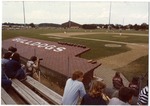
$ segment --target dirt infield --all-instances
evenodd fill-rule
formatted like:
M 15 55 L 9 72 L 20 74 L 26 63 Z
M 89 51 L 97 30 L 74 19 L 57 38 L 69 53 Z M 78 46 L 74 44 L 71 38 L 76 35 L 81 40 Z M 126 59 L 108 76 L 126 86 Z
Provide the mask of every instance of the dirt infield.
M 96 34 L 111 34 L 107 32 L 65 32 L 63 33 L 54 33 L 40 34 L 43 35 L 51 36 L 64 37 L 70 37 L 76 35 L 83 35 Z M 131 33 L 133 34 L 129 33 L 122 33 L 122 35 L 122 37 L 126 37 L 127 36 L 123 36 L 124 35 L 130 35 L 133 36 L 131 35 L 142 36 L 149 36 L 147 34 L 143 34 Z M 116 37 L 120 37 L 120 33 L 110 33 L 113 34 L 118 34 L 118 36 L 113 36 Z
M 98 60 L 98 61 L 103 63 L 104 65 L 113 69 L 119 68 L 124 66 L 139 58 L 148 54 L 148 45 L 144 44 L 146 45 L 142 44 L 144 45 L 133 45 L 127 44 L 128 47 L 132 49 L 131 50 L 126 52 L 111 56 Z

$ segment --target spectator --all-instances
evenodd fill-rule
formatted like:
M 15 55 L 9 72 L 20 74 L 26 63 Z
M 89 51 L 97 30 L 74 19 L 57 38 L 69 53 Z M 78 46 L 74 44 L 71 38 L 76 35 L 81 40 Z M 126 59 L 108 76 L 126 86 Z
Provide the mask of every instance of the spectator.
M 124 87 L 124 86 L 120 88 L 119 90 L 118 99 L 117 97 L 113 97 L 112 100 L 111 98 L 108 105 L 129 105 L 131 101 L 133 94 L 133 92 L 131 88 L 127 87 Z
M 28 60 L 26 66 L 27 68 L 26 72 L 27 70 L 27 75 L 31 76 L 32 77 L 38 81 L 39 81 L 39 79 L 40 75 L 39 77 L 37 72 L 39 67 L 39 60 L 36 56 L 32 56 L 29 61 Z
M 103 94 L 104 96 L 103 91 L 105 89 L 106 85 L 100 81 L 94 81 L 91 86 L 90 91 L 89 89 L 89 93 L 85 94 L 82 99 L 81 104 L 82 105 L 106 105 L 107 104 L 106 101 L 105 99 L 104 101 Z
M 84 86 L 82 82 L 83 78 L 83 73 L 80 71 L 75 71 L 72 76 L 72 78 L 69 78 L 66 83 L 63 96 L 62 100 L 62 104 L 65 105 L 77 105 L 79 97 L 81 97 L 81 98 L 86 94 Z
M 12 54 L 17 52 L 17 48 L 16 48 L 12 46 L 11 46 L 8 48 L 8 52 Z M 22 69 L 25 70 L 25 65 L 23 64 L 21 64 Z
M 6 63 L 5 68 L 6 68 L 5 72 L 9 79 L 10 78 L 16 78 L 21 81 L 25 80 L 26 78 L 25 70 L 22 69 L 20 59 L 20 55 L 17 53 L 13 53 L 10 60 Z
M 139 92 L 139 77 L 133 77 L 131 82 L 129 83 L 129 87 L 132 89 L 134 94 L 133 93 L 132 102 L 131 104 L 134 105 L 138 104 L 137 103 Z
M 144 87 L 141 91 L 139 95 L 137 104 L 140 105 L 148 105 L 148 85 Z
M 9 61 L 12 54 L 13 53 L 7 52 L 5 53 L 4 54 L 2 60 L 2 65 L 4 65 Z
M 121 77 L 119 72 L 116 72 L 115 75 L 112 80 L 113 84 L 113 87 L 118 90 L 123 86 L 124 86 L 123 81 Z
M 10 88 L 12 83 L 12 82 L 6 75 L 3 69 L 2 70 L 2 87 L 6 90 Z
M 12 53 L 8 52 L 4 54 L 2 60 L 2 77 L 1 75 L 2 81 L 2 87 L 6 90 L 10 88 L 12 83 L 12 81 L 6 76 L 5 72 L 6 68 L 5 70 L 5 65 L 10 59 L 11 54 Z
M 14 53 L 17 52 L 17 48 L 16 48 L 12 46 L 11 46 L 8 48 L 8 52 Z

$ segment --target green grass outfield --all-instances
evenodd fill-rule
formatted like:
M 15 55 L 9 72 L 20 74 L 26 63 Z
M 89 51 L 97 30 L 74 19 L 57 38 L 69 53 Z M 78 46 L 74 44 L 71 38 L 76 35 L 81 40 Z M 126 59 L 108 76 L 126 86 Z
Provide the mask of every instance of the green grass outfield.
M 90 59 L 98 59 L 112 55 L 113 55 L 130 50 L 131 49 L 127 48 L 125 44 L 119 44 L 123 46 L 120 48 L 108 48 L 103 45 L 108 44 L 112 44 L 112 43 L 96 41 L 80 39 L 68 38 L 58 39 L 52 38 L 48 38 L 48 36 L 41 35 L 41 34 L 52 33 L 60 33 L 65 31 L 70 32 L 84 32 L 86 31 L 82 29 L 46 29 L 25 29 L 23 30 L 3 30 L 2 33 L 2 40 L 14 37 L 21 36 L 34 38 L 46 40 L 53 41 L 59 41 L 68 42 L 85 45 L 91 49 L 90 51 L 82 55 L 83 58 Z M 134 31 L 127 31 L 123 33 L 131 33 L 128 35 L 121 35 L 126 37 L 119 37 L 119 34 L 113 34 L 114 32 L 107 32 L 103 30 L 93 30 L 91 31 L 94 32 L 99 32 L 99 34 L 81 35 L 76 35 L 76 37 L 86 38 L 97 39 L 105 40 L 118 41 L 123 42 L 140 43 L 148 43 L 148 36 L 143 36 L 129 35 L 136 32 Z M 90 32 L 91 30 L 87 30 L 86 33 Z M 142 33 L 142 31 L 140 31 L 136 34 Z M 143 34 L 148 33 L 144 31 Z M 116 32 L 118 31 L 114 31 Z M 114 42 L 113 44 L 115 44 Z
M 148 31 L 132 31 L 130 30 L 126 31 L 122 31 L 123 34 L 120 37 L 119 32 L 120 31 L 116 30 L 107 32 L 106 30 L 99 30 L 101 29 L 93 30 L 86 30 L 86 31 L 82 29 L 60 29 L 53 28 L 49 29 L 29 29 L 11 30 L 2 30 L 2 40 L 3 40 L 19 36 L 29 37 L 39 39 L 51 41 L 56 41 L 68 42 L 72 43 L 85 45 L 91 49 L 90 51 L 80 56 L 87 59 L 100 59 L 109 56 L 117 54 L 128 51 L 131 49 L 127 47 L 126 48 L 126 44 L 120 43 L 103 42 L 99 41 L 90 40 L 86 40 L 86 38 L 101 40 L 107 40 L 120 42 L 133 43 L 144 43 L 148 44 Z M 94 33 L 95 32 L 97 34 L 78 35 L 74 35 L 73 37 L 77 37 L 82 39 L 68 38 L 57 39 L 53 38 L 49 38 L 50 36 L 41 35 L 41 34 L 54 33 L 64 33 L 64 31 L 68 33 L 73 32 L 82 32 L 86 33 L 90 32 Z M 142 71 L 144 70 L 148 70 L 148 55 L 145 59 L 145 57 L 142 57 L 134 62 L 134 64 L 140 64 L 138 68 L 139 68 L 140 71 L 138 71 L 139 75 L 144 72 Z M 118 44 L 123 46 L 121 47 L 116 47 L 112 48 L 108 47 L 105 47 L 105 44 Z M 132 68 L 128 69 L 126 68 L 127 71 L 124 70 L 124 74 L 126 75 L 130 73 L 130 71 L 132 71 Z M 131 80 L 131 79 L 134 74 L 132 73 L 132 75 L 127 79 Z M 132 63 L 128 65 L 130 65 L 134 67 L 133 63 Z

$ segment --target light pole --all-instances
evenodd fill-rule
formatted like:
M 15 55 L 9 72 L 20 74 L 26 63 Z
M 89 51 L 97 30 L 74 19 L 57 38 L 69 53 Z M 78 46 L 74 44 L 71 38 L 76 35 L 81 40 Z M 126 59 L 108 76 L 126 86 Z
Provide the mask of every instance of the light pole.
M 111 15 L 111 2 L 110 2 L 109 15 L 109 24 L 108 28 L 110 31 L 110 27 Z
M 23 2 L 23 11 L 24 23 L 24 27 L 25 25 L 25 12 L 24 1 Z
M 71 0 L 69 3 L 69 26 L 68 26 L 70 29 L 71 25 Z

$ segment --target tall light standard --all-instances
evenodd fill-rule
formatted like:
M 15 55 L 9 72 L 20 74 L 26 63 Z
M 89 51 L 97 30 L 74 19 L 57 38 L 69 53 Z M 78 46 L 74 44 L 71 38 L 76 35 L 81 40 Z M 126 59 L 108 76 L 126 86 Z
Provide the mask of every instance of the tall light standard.
M 71 0 L 69 3 L 69 26 L 68 26 L 70 29 L 71 25 Z
M 25 25 L 25 12 L 24 1 L 23 2 L 23 11 L 24 23 L 24 27 Z
M 111 25 L 110 27 L 111 15 L 111 2 L 110 2 L 109 15 L 109 24 L 108 28 L 110 31 L 110 29 Z

